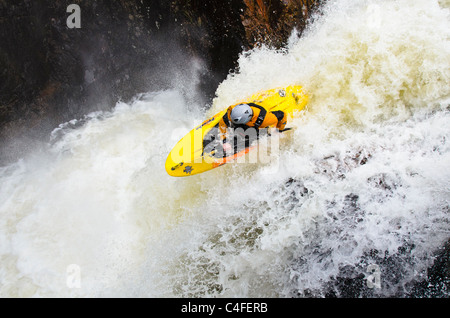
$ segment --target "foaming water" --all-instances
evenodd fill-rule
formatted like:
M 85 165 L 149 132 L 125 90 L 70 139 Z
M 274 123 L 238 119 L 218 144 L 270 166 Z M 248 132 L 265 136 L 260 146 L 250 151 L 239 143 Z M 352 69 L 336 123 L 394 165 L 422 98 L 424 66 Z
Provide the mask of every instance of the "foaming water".
M 164 227 L 169 227 L 189 215 L 177 202 L 184 197 L 190 200 L 194 193 L 182 180 L 176 182 L 167 177 L 164 168 L 165 157 L 175 138 L 195 124 L 193 115 L 186 112 L 186 105 L 181 95 L 173 90 L 156 94 L 143 95 L 130 105 L 119 103 L 112 113 L 93 113 L 81 123 L 75 121 L 62 125 L 53 132 L 52 144 L 48 149 L 8 167 L 2 168 L 1 196 L 2 232 L 2 284 L 1 291 L 3 295 L 26 297 L 32 296 L 99 295 L 116 284 L 125 273 L 141 262 L 149 234 L 155 234 Z M 81 272 L 83 289 L 68 289 L 66 279 L 68 275 L 67 269 L 70 264 L 76 264 Z M 176 191 L 167 199 L 163 199 L 171 190 Z M 167 112 L 167 103 L 172 106 Z
M 302 84 L 311 98 L 306 112 L 292 123 L 293 130 L 280 136 L 280 148 L 271 161 L 258 164 L 230 164 L 200 175 L 184 178 L 170 178 L 163 169 L 166 156 L 177 140 L 207 116 L 187 103 L 176 90 L 142 95 L 130 104 L 119 103 L 113 112 L 92 114 L 82 122 L 76 121 L 64 124 L 54 131 L 52 143 L 39 153 L 0 170 L 0 222 L 1 296 L 32 296 L 249 297 L 347 296 L 341 282 L 350 279 L 358 286 L 351 296 L 408 296 L 415 282 L 423 279 L 436 251 L 449 237 L 449 131 L 450 75 L 449 12 L 445 1 L 342 1 L 330 2 L 300 39 L 293 33 L 286 49 L 278 50 L 263 47 L 240 55 L 238 72 L 231 74 L 219 87 L 209 115 L 258 90 L 293 84 Z M 380 270 L 381 288 L 366 287 L 370 264 Z

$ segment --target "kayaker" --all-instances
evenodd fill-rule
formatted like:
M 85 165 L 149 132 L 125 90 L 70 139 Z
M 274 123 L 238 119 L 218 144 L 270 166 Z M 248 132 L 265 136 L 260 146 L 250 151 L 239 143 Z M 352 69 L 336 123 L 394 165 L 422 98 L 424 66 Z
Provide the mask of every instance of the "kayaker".
M 219 130 L 223 143 L 224 152 L 230 152 L 232 149 L 232 145 L 227 139 L 227 130 L 230 128 L 234 129 L 241 128 L 245 131 L 250 128 L 254 128 L 257 135 L 260 129 L 272 127 L 276 128 L 280 131 L 284 131 L 287 121 L 287 115 L 282 111 L 270 111 L 259 105 L 252 103 L 243 103 L 228 107 L 227 111 L 219 122 Z

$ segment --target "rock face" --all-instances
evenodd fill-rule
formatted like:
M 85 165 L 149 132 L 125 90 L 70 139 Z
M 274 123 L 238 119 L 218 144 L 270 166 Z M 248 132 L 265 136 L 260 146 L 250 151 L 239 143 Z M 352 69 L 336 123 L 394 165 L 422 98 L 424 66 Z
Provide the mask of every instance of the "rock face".
M 312 10 L 324 0 L 238 0 L 216 1 L 185 0 L 97 1 L 79 0 L 81 28 L 69 28 L 66 22 L 71 13 L 67 11 L 68 1 L 22 0 L 1 0 L 0 5 L 0 62 L 2 73 L 0 85 L 0 137 L 2 149 L 0 160 L 15 158 L 11 150 L 23 148 L 20 143 L 45 138 L 54 127 L 65 121 L 82 116 L 91 111 L 108 109 L 119 99 L 127 100 L 137 93 L 171 87 L 174 76 L 188 79 L 192 70 L 185 64 L 194 57 L 204 62 L 204 68 L 200 70 L 199 96 L 204 98 L 198 102 L 207 103 L 213 96 L 217 86 L 235 66 L 235 62 L 241 52 L 262 43 L 277 47 L 282 46 L 294 26 L 302 30 Z
M 244 0 L 245 9 L 241 17 L 242 23 L 245 29 L 246 39 L 249 46 L 253 46 L 262 43 L 272 46 L 279 47 L 283 45 L 295 26 L 301 32 L 305 27 L 310 15 L 318 5 L 320 1 L 314 0 L 291 0 L 275 1 L 253 0 Z

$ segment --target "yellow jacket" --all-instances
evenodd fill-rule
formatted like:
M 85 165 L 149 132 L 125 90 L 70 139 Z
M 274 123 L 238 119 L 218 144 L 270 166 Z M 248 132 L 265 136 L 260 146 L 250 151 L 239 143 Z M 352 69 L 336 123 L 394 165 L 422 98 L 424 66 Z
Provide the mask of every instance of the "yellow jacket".
M 269 111 L 263 107 L 252 103 L 247 103 L 251 108 L 253 112 L 253 116 L 250 121 L 246 124 L 240 126 L 253 127 L 257 129 L 272 127 L 275 127 L 282 131 L 285 127 L 287 122 L 287 115 L 282 111 Z M 228 107 L 227 111 L 224 115 L 219 122 L 219 130 L 223 140 L 226 134 L 227 128 L 240 127 L 238 125 L 234 125 L 231 120 L 230 115 L 233 108 L 239 104 Z

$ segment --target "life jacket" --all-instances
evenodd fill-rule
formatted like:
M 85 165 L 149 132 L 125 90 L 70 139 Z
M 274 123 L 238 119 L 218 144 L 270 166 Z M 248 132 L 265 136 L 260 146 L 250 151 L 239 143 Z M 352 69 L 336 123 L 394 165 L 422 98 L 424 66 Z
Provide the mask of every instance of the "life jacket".
M 284 128 L 286 121 L 286 114 L 282 111 L 268 111 L 263 107 L 259 105 L 252 103 L 246 103 L 251 107 L 253 112 L 253 116 L 249 122 L 245 124 L 240 124 L 240 125 L 232 123 L 230 116 L 231 112 L 236 105 L 230 106 L 227 110 L 222 119 L 219 123 L 219 128 L 221 131 L 221 133 L 225 133 L 226 128 L 228 127 L 236 129 L 237 128 L 241 128 L 245 130 L 251 127 L 257 129 L 265 128 L 276 125 L 280 129 Z
M 230 116 L 231 112 L 236 105 L 233 105 L 229 107 L 224 115 L 219 122 L 205 137 L 203 141 L 203 145 L 204 151 L 210 143 L 218 137 L 224 142 L 227 140 L 227 129 L 231 128 L 235 130 L 232 136 L 233 139 L 240 138 L 245 142 L 246 148 L 254 138 L 258 138 L 262 129 L 272 126 L 276 126 L 277 129 L 283 130 L 287 122 L 287 115 L 282 111 L 270 111 L 259 105 L 252 103 L 245 103 L 252 108 L 253 115 L 250 121 L 246 124 L 235 124 L 231 121 Z M 246 130 L 250 128 L 255 128 L 255 133 L 247 134 Z M 223 151 L 219 148 L 218 155 Z M 238 144 L 235 139 L 234 145 Z

